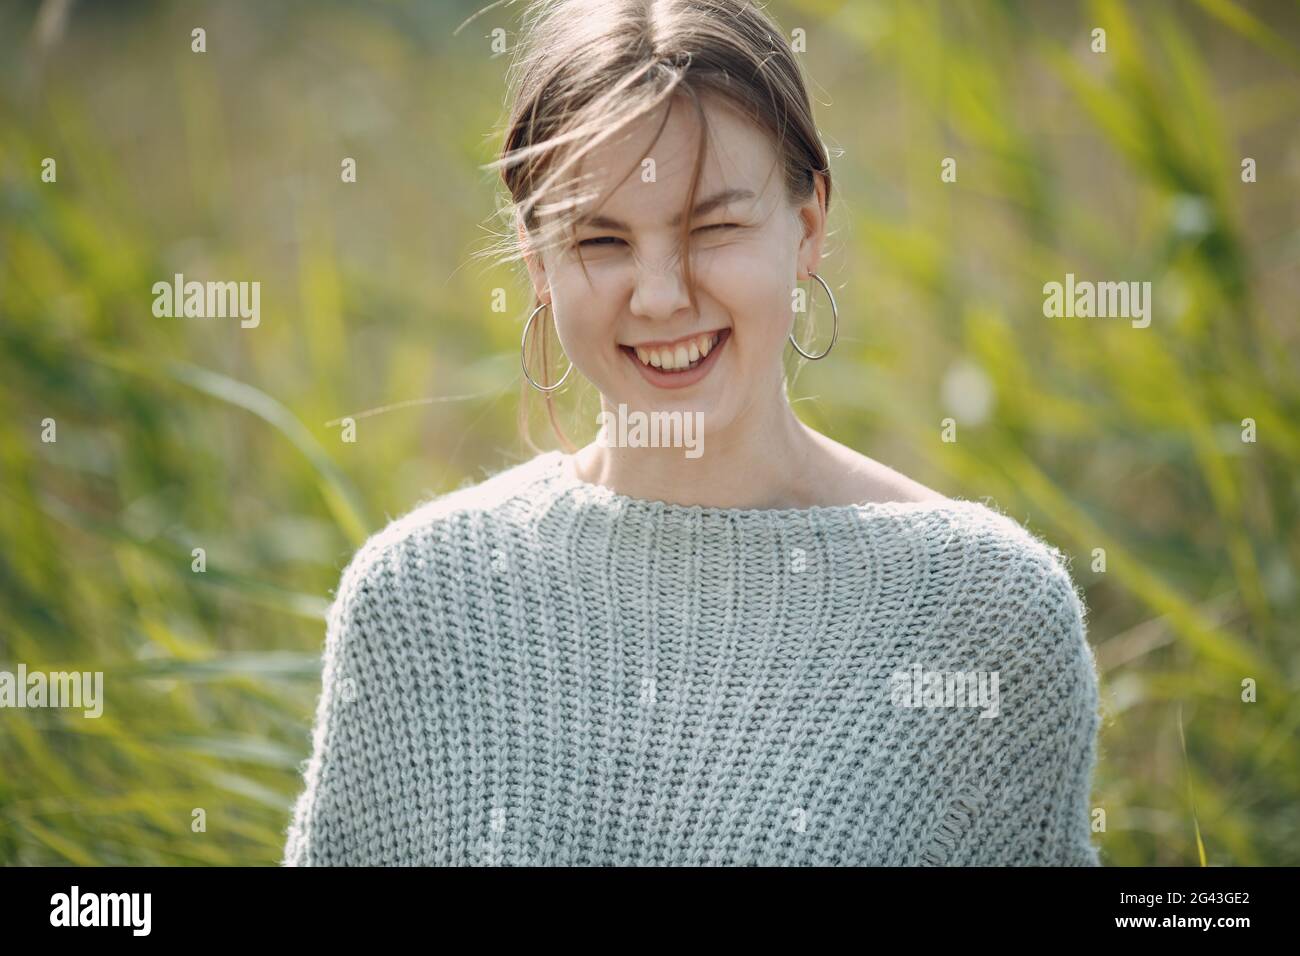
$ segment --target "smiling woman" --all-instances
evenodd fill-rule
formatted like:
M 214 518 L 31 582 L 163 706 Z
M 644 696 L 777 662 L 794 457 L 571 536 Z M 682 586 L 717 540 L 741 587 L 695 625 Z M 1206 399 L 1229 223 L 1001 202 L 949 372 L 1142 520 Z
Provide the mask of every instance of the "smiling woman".
M 733 437 L 733 455 L 683 471 L 658 458 L 646 460 L 593 444 L 574 458 L 579 472 L 640 495 L 671 500 L 688 486 L 698 488 L 695 504 L 813 504 L 844 470 L 792 413 L 784 388 L 783 351 L 793 320 L 798 282 L 811 279 L 823 245 L 830 176 L 794 61 L 771 58 L 771 83 L 750 88 L 726 77 L 751 74 L 779 37 L 766 33 L 759 48 L 750 47 L 757 27 L 711 45 L 683 45 L 687 55 L 652 62 L 638 94 L 605 106 L 597 100 L 554 104 L 554 109 L 587 112 L 570 149 L 559 143 L 537 154 L 531 111 L 520 113 L 501 164 L 517 210 L 518 254 L 525 260 L 539 305 L 547 306 L 568 359 L 598 388 L 603 405 L 702 413 L 710 433 Z M 549 74 L 553 65 L 526 60 L 519 102 L 530 102 L 529 78 Z M 704 7 L 684 4 L 674 28 L 689 36 Z M 581 67 L 592 76 L 560 85 L 570 91 L 600 79 L 600 61 Z M 722 478 L 739 464 L 755 479 L 743 489 Z M 778 457 L 807 463 L 803 473 L 775 467 Z M 793 117 L 782 134 L 775 120 L 781 114 Z M 850 497 L 871 497 L 872 489 L 859 486 Z M 511 163 L 521 153 L 535 158 Z
M 286 863 L 779 864 L 1096 864 L 1087 811 L 1098 719 L 1096 677 L 1083 626 L 1084 610 L 1060 554 L 987 505 L 945 497 L 802 424 L 788 402 L 782 360 L 801 298 L 798 282 L 815 279 L 825 235 L 831 175 L 797 62 L 776 24 L 744 0 L 576 0 L 535 6 L 513 74 L 513 104 L 499 168 L 511 196 L 517 247 L 537 297 L 529 320 L 546 310 L 572 363 L 600 392 L 603 413 L 690 414 L 708 434 L 707 453 L 692 457 L 660 445 L 598 439 L 572 455 L 552 451 L 415 509 L 368 541 L 346 569 L 331 611 L 312 753 L 285 850 Z M 902 702 L 893 691 L 898 672 L 941 688 L 951 675 L 992 675 L 999 697 L 994 711 L 962 708 L 940 694 Z

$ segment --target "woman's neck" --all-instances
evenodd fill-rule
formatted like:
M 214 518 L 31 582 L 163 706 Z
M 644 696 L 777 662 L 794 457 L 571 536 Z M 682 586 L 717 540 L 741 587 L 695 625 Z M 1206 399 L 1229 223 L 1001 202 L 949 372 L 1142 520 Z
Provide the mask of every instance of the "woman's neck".
M 717 508 L 802 508 L 825 503 L 825 482 L 818 479 L 826 462 L 826 448 L 819 436 L 800 421 L 782 397 L 764 414 L 753 414 L 721 431 L 708 430 L 701 455 L 689 457 L 681 447 L 624 447 L 609 438 L 599 439 L 573 453 L 567 464 L 575 478 L 630 497 Z

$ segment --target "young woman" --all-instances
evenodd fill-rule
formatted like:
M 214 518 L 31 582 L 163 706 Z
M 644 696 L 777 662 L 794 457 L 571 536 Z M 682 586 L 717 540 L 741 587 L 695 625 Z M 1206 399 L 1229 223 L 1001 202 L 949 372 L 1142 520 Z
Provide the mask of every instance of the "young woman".
M 500 164 L 536 299 L 523 339 L 542 340 L 539 315 L 548 314 L 572 367 L 597 386 L 605 412 L 663 414 L 698 423 L 703 443 L 646 445 L 611 427 L 574 454 L 551 451 L 419 507 L 371 538 L 345 570 L 330 616 L 312 751 L 284 850 L 286 864 L 729 865 L 1097 865 L 1088 804 L 1098 722 L 1095 666 L 1084 632 L 1084 610 L 1060 553 L 987 505 L 945 497 L 802 424 L 787 401 L 781 359 L 792 336 L 800 280 L 817 279 L 832 179 L 797 63 L 778 27 L 744 0 L 601 0 L 537 6 L 512 77 L 515 98 Z M 524 376 L 550 397 L 544 362 L 524 351 Z

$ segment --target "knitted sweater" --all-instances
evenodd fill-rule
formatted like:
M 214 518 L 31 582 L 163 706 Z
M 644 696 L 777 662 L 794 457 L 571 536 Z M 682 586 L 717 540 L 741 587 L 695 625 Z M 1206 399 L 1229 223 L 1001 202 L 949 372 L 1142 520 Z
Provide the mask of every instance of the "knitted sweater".
M 1099 717 L 1095 662 L 1084 632 L 1085 610 L 1060 553 L 990 506 L 961 499 L 772 510 L 703 508 L 627 497 L 570 476 L 560 452 L 550 452 L 419 506 L 372 537 L 346 567 L 329 614 L 311 752 L 287 833 L 284 865 L 1099 865 L 1090 837 L 1089 799 Z

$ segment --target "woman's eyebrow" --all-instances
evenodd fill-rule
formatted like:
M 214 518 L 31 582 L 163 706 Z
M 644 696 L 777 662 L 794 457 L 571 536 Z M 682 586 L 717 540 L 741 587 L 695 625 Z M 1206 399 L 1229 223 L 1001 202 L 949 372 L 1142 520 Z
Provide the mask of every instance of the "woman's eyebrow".
M 713 210 L 737 201 L 754 198 L 754 191 L 743 188 L 729 188 L 704 199 L 695 206 L 692 214 L 693 218 L 702 216 Z M 603 215 L 581 216 L 576 224 L 625 232 L 631 231 L 624 223 Z M 677 213 L 668 223 L 669 226 L 678 226 L 681 221 L 681 214 Z

